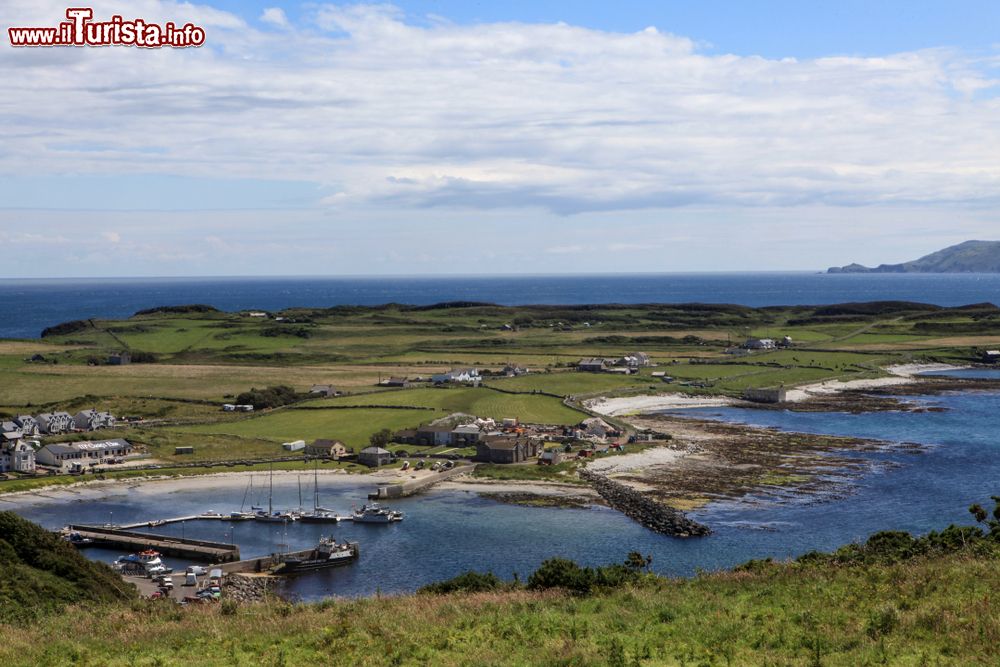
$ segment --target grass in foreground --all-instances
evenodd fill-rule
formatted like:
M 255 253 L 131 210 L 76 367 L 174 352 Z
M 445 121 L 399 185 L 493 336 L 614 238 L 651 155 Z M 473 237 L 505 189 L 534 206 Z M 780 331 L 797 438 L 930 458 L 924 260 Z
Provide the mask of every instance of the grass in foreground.
M 0 627 L 0 663 L 7 665 L 412 665 L 829 665 L 995 665 L 995 647 L 1000 645 L 1000 617 L 995 599 L 1000 573 L 994 556 L 960 554 L 882 565 L 781 564 L 673 581 L 648 576 L 627 587 L 584 596 L 555 591 L 509 591 L 377 598 L 306 605 L 272 604 L 248 607 L 211 606 L 182 609 L 155 603 L 77 609 L 29 627 Z

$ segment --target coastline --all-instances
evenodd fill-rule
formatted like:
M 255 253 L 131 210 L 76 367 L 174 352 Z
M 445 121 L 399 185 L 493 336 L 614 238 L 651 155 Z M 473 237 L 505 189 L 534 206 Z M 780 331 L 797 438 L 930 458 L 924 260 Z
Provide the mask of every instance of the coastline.
M 696 396 L 675 392 L 661 394 L 624 397 L 600 397 L 584 402 L 585 407 L 603 416 L 618 417 L 642 415 L 661 411 L 694 408 L 739 406 L 744 407 L 754 407 L 760 404 L 726 396 Z M 786 395 L 786 403 L 802 403 L 812 398 L 827 397 L 850 391 L 864 391 L 911 384 L 921 381 L 918 374 L 931 371 L 958 370 L 966 367 L 943 364 L 906 364 L 886 367 L 882 369 L 891 375 L 885 377 L 844 381 L 830 380 L 788 388 Z
M 672 435 L 673 443 L 635 453 L 596 459 L 586 464 L 586 470 L 604 475 L 681 509 L 697 508 L 714 498 L 741 496 L 766 486 L 770 489 L 803 487 L 810 470 L 829 470 L 832 463 L 854 466 L 855 462 L 837 456 L 838 451 L 878 449 L 886 445 L 878 441 L 779 432 L 769 429 L 657 414 L 661 411 L 688 408 L 729 406 L 762 407 L 752 403 L 728 397 L 698 397 L 675 393 L 647 396 L 591 399 L 586 406 L 595 412 L 611 416 L 626 416 L 630 425 Z M 0 508 L 15 508 L 21 504 L 77 502 L 131 493 L 171 493 L 212 488 L 230 488 L 235 493 L 245 487 L 251 476 L 259 478 L 268 474 L 262 471 L 225 472 L 186 476 L 152 475 L 119 479 L 91 480 L 0 494 Z M 450 492 L 471 492 L 503 501 L 503 496 L 532 496 L 543 499 L 559 498 L 598 502 L 600 498 L 592 486 L 533 480 L 487 480 L 464 475 L 435 484 L 432 489 Z M 796 404 L 815 399 L 822 406 L 823 399 L 850 391 L 864 391 L 920 383 L 919 373 L 961 368 L 942 364 L 912 364 L 886 367 L 887 377 L 847 381 L 832 380 L 798 387 L 789 391 Z M 730 470 L 733 481 L 723 479 L 728 452 L 736 440 L 776 443 L 782 454 L 777 459 L 766 455 L 771 471 L 755 484 L 740 470 Z M 318 471 L 324 483 L 344 487 L 356 487 L 365 495 L 375 487 L 414 478 L 414 471 L 403 472 L 398 469 L 353 473 L 338 469 Z M 276 470 L 273 475 L 282 484 L 314 473 L 307 471 Z M 686 483 L 677 484 L 679 477 L 695 477 L 706 483 L 702 489 Z M 802 461 L 795 472 L 781 471 L 793 459 L 801 454 Z M 760 468 L 763 463 L 744 461 L 738 465 Z M 821 452 L 823 460 L 812 456 Z

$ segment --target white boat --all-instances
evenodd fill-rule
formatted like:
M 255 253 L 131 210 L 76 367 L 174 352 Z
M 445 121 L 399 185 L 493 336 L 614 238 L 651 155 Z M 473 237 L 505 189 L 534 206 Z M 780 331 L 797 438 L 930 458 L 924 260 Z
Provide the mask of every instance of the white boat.
M 355 522 L 366 523 L 387 523 L 399 521 L 403 519 L 403 513 L 383 507 L 374 502 L 364 505 L 353 513 L 352 517 Z
M 289 523 L 297 520 L 298 516 L 292 512 L 286 511 L 275 511 L 272 504 L 273 488 L 273 466 L 270 472 L 270 486 L 268 500 L 268 510 L 266 513 L 262 511 L 257 511 L 253 517 L 255 521 L 275 523 Z
M 338 523 L 342 518 L 333 510 L 322 507 L 319 503 L 318 480 L 318 461 L 314 473 L 314 494 L 313 511 L 300 513 L 298 519 L 305 523 Z
M 152 550 L 146 550 L 141 552 L 119 557 L 111 566 L 118 571 L 142 571 L 145 575 L 150 576 L 157 574 L 167 574 L 172 572 L 172 568 L 166 567 L 161 560 L 159 552 Z

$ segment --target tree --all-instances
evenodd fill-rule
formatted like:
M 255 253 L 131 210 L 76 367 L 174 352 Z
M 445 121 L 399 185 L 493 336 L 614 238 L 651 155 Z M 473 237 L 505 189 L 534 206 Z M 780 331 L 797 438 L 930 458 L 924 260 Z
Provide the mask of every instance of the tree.
M 391 430 L 386 428 L 387 429 L 382 429 L 372 434 L 369 441 L 372 446 L 379 447 L 384 447 L 392 441 L 393 433 Z

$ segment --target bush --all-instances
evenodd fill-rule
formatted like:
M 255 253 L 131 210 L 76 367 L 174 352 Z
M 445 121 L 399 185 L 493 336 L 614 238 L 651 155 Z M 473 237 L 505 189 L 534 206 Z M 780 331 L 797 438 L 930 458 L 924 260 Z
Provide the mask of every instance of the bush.
M 188 304 L 184 305 L 162 306 L 137 311 L 134 316 L 157 314 L 177 314 L 200 313 L 220 312 L 217 308 L 204 304 Z
M 255 410 L 276 407 L 289 404 L 304 398 L 292 388 L 284 385 L 274 386 L 263 389 L 252 388 L 250 391 L 239 394 L 236 398 L 236 403 L 253 405 Z
M 492 573 L 482 573 L 470 571 L 448 580 L 428 585 L 419 589 L 420 593 L 442 594 L 456 592 L 480 592 L 497 590 L 503 587 L 503 582 Z
M 552 588 L 561 588 L 581 594 L 589 593 L 594 588 L 596 576 L 592 568 L 582 568 L 572 560 L 561 558 L 552 558 L 544 561 L 541 565 L 528 579 L 528 589 L 541 590 Z

